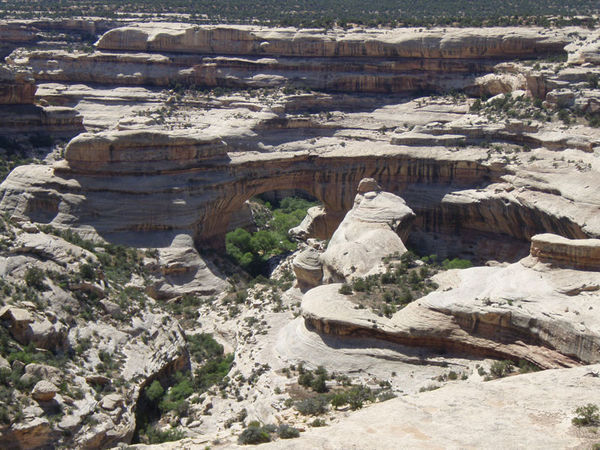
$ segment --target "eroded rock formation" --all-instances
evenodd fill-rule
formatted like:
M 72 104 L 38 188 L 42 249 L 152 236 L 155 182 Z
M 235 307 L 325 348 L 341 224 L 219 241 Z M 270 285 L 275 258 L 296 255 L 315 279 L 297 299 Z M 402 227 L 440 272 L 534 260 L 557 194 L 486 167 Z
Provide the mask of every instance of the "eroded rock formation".
M 328 282 L 344 280 L 349 282 L 352 278 L 365 276 L 378 270 L 381 260 L 386 256 L 393 254 L 401 255 L 407 251 L 401 238 L 406 239 L 415 214 L 400 197 L 383 191 L 374 179 L 367 178 L 360 181 L 353 207 L 346 215 L 332 236 L 321 258 L 324 274 L 324 281 Z
M 469 89 L 482 92 L 477 76 L 492 72 L 492 65 L 500 60 L 562 53 L 569 39 L 560 32 L 547 33 L 540 29 L 474 29 L 426 30 L 407 29 L 387 30 L 355 30 L 346 32 L 322 33 L 306 30 L 221 26 L 198 26 L 183 24 L 149 23 L 113 29 L 104 34 L 97 43 L 98 52 L 93 54 L 38 51 L 17 52 L 9 58 L 15 64 L 32 66 L 38 80 L 167 86 L 173 83 L 200 86 L 255 87 L 282 86 L 289 83 L 316 89 L 349 92 L 409 92 L 429 90 Z

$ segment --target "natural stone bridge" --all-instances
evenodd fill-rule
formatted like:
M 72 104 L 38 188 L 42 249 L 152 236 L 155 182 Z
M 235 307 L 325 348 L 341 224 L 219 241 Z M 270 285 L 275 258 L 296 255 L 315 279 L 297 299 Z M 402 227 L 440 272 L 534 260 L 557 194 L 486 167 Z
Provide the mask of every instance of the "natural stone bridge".
M 126 131 L 79 135 L 66 148 L 66 160 L 53 166 L 25 166 L 15 169 L 0 187 L 2 194 L 0 209 L 17 217 L 25 217 L 35 222 L 49 223 L 57 227 L 70 227 L 89 237 L 98 235 L 111 241 L 144 247 L 167 247 L 176 234 L 190 234 L 200 247 L 222 247 L 231 214 L 240 209 L 246 200 L 265 191 L 301 189 L 323 202 L 332 231 L 351 205 L 359 182 L 364 177 L 374 177 L 386 190 L 402 194 L 418 215 L 417 230 L 455 234 L 462 229 L 508 236 L 524 241 L 534 234 L 552 229 L 570 237 L 585 237 L 578 225 L 531 208 L 527 210 L 507 203 L 506 198 L 487 197 L 476 201 L 460 195 L 499 181 L 505 170 L 502 166 L 488 165 L 458 153 L 421 153 L 383 144 L 376 154 L 341 147 L 327 152 L 239 152 L 217 137 L 192 137 L 176 133 Z

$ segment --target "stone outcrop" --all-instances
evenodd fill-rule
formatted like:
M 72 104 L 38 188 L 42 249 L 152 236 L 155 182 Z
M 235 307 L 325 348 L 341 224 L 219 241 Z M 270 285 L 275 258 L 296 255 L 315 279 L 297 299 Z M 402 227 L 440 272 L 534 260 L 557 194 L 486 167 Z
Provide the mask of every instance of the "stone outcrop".
M 581 363 L 597 363 L 600 346 L 600 334 L 594 309 L 600 282 L 599 273 L 547 267 L 541 263 L 545 259 L 537 251 L 537 244 L 532 244 L 532 256 L 506 267 L 482 267 L 450 272 L 438 276 L 439 290 L 406 306 L 389 319 L 383 318 L 367 310 L 356 309 L 347 297 L 338 293 L 339 285 L 325 285 L 308 291 L 303 298 L 303 314 L 308 324 L 321 332 L 345 336 L 372 337 L 402 344 L 433 348 L 437 350 L 481 355 L 518 360 L 523 359 L 545 368 L 571 366 Z
M 200 165 L 207 166 L 211 164 L 212 160 L 227 159 L 226 145 L 217 137 L 190 136 L 189 134 L 181 134 L 147 131 L 124 131 L 117 134 L 111 132 L 94 134 L 88 133 L 80 134 L 69 143 L 66 149 L 65 156 L 70 168 L 80 173 L 105 173 L 112 174 L 119 173 L 128 174 L 132 173 L 148 174 L 193 168 Z
M 332 57 L 435 58 L 449 58 L 513 57 L 558 52 L 568 43 L 564 37 L 544 35 L 541 29 L 505 28 L 432 30 L 400 29 L 390 30 L 352 30 L 345 32 L 322 33 L 309 30 L 260 28 L 243 26 L 199 26 L 183 24 L 149 23 L 113 29 L 104 34 L 97 43 L 98 48 L 104 50 L 135 51 L 240 54 L 272 56 Z
M 290 84 L 322 90 L 346 92 L 410 92 L 428 90 L 434 91 L 466 88 L 479 92 L 486 92 L 474 74 L 484 75 L 493 71 L 493 64 L 499 60 L 561 53 L 568 40 L 561 32 L 546 33 L 539 29 L 481 29 L 419 30 L 413 29 L 336 31 L 332 33 L 319 33 L 312 30 L 277 29 L 237 26 L 198 26 L 186 24 L 148 23 L 112 29 L 103 35 L 97 43 L 98 52 L 92 54 L 34 50 L 15 53 L 8 59 L 14 64 L 32 67 L 38 80 L 116 84 L 168 86 L 173 84 L 215 87 L 275 87 Z
M 25 70 L 14 71 L 4 65 L 0 65 L 0 104 L 4 105 L 25 104 L 33 104 L 36 87 L 35 81 L 31 73 Z
M 400 255 L 406 252 L 406 248 L 402 242 L 402 238 L 406 239 L 411 224 L 414 219 L 415 215 L 402 198 L 390 193 L 382 192 L 380 187 L 374 179 L 367 178 L 360 181 L 353 207 L 346 215 L 329 242 L 327 248 L 321 257 L 323 265 L 324 281 L 328 282 L 344 280 L 349 282 L 352 278 L 365 276 L 378 270 L 378 265 L 384 257 L 396 253 Z
M 26 69 L 18 69 L 0 64 L 0 103 L 3 107 L 0 112 L 0 133 L 7 134 L 50 134 L 65 137 L 71 137 L 83 129 L 81 114 L 71 108 L 65 107 L 42 107 L 34 104 L 34 98 L 37 87 L 31 72 Z
M 41 380 L 35 385 L 32 391 L 32 398 L 39 402 L 47 402 L 51 401 L 59 390 L 54 384 L 46 380 Z
M 300 240 L 305 240 L 310 237 L 324 240 L 329 238 L 332 235 L 342 218 L 336 216 L 331 210 L 329 213 L 321 206 L 316 206 L 308 209 L 305 217 L 299 225 L 289 230 L 289 234 Z
M 25 44 L 35 42 L 37 39 L 37 31 L 39 30 L 32 26 L 23 23 L 4 21 L 0 21 L 0 43 L 17 44 Z
M 534 235 L 531 240 L 531 255 L 541 261 L 547 263 L 558 266 L 574 267 L 579 269 L 588 270 L 600 271 L 600 239 L 569 239 L 558 235 L 546 233 L 548 234 Z
M 298 254 L 293 261 L 293 268 L 299 287 L 302 291 L 308 290 L 321 284 L 323 276 L 323 268 L 320 259 L 320 251 L 312 246 L 309 246 Z
M 99 235 L 117 237 L 142 246 L 169 246 L 176 234 L 191 234 L 196 241 L 215 247 L 222 245 L 230 215 L 241 207 L 246 200 L 264 191 L 284 189 L 302 189 L 322 201 L 330 217 L 341 217 L 352 205 L 354 191 L 363 176 L 380 173 L 379 180 L 387 190 L 400 191 L 412 183 L 452 183 L 458 186 L 469 186 L 497 176 L 495 169 L 473 161 L 451 158 L 437 161 L 431 158 L 416 160 L 391 148 L 387 157 L 379 159 L 363 155 L 359 147 L 353 153 L 343 149 L 315 157 L 307 152 L 297 153 L 239 153 L 230 151 L 224 156 L 225 146 L 212 139 L 184 138 L 189 144 L 179 160 L 169 160 L 168 151 L 144 144 L 130 144 L 138 138 L 146 144 L 148 136 L 161 136 L 162 142 L 181 142 L 163 132 L 124 131 L 78 137 L 67 148 L 66 163 L 60 162 L 54 166 L 25 166 L 16 168 L 3 184 L 2 208 L 17 217 L 25 217 L 60 227 L 76 227 L 85 235 L 91 231 L 89 227 L 76 224 L 94 224 L 94 229 Z M 107 157 L 111 145 L 118 150 L 113 155 L 127 155 L 113 160 Z M 208 151 L 209 159 L 201 158 L 199 147 Z M 164 163 L 170 165 L 171 170 L 163 170 Z
M 216 269 L 208 265 L 200 256 L 194 245 L 193 239 L 188 235 L 179 235 L 173 241 L 169 247 L 158 249 L 157 261 L 150 263 L 146 266 L 152 275 L 150 282 L 146 290 L 151 297 L 159 299 L 165 299 L 187 294 L 208 295 L 216 294 L 226 289 L 227 285 L 218 275 Z
M 55 316 L 51 315 L 44 317 L 39 314 L 30 313 L 30 311 L 12 306 L 5 306 L 0 311 L 0 320 L 3 325 L 7 327 L 13 337 L 19 342 L 24 345 L 32 343 L 37 347 L 55 351 L 61 349 L 65 348 L 68 329 L 64 324 L 57 320 Z

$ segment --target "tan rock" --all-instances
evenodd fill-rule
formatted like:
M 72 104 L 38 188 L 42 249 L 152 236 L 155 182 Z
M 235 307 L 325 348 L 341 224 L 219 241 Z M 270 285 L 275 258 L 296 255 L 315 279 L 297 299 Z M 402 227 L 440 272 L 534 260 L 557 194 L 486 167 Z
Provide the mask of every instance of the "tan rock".
M 580 269 L 589 270 L 600 271 L 600 239 L 568 239 L 558 235 L 546 233 L 547 234 L 536 235 L 531 238 L 531 255 L 541 261 L 559 266 L 575 267 Z
M 59 390 L 55 385 L 50 382 L 46 380 L 40 380 L 34 387 L 32 391 L 32 396 L 36 401 L 43 402 L 47 402 L 53 399 Z
M 360 194 L 364 194 L 368 192 L 377 192 L 381 191 L 381 187 L 374 178 L 363 178 L 359 183 L 359 185 L 357 191 Z
M 326 249 L 321 258 L 323 265 L 324 281 L 328 282 L 342 280 L 349 280 L 355 277 L 362 277 L 376 269 L 378 265 L 384 257 L 396 253 L 400 254 L 407 252 L 400 235 L 406 236 L 414 215 L 412 211 L 401 198 L 390 193 L 371 191 L 377 188 L 377 184 L 372 180 L 367 180 L 363 185 L 363 190 L 370 189 L 363 194 L 359 193 L 356 197 L 354 207 L 348 212 L 340 225 L 333 235 Z
M 35 81 L 31 73 L 25 70 L 16 70 L 0 64 L 0 104 L 7 105 L 20 104 L 18 105 L 29 104 L 33 104 L 36 87 Z
M 108 411 L 113 411 L 118 407 L 124 405 L 124 398 L 119 394 L 114 393 L 104 396 L 100 402 L 100 406 L 104 409 Z
M 177 168 L 181 169 L 201 161 L 226 157 L 226 151 L 224 143 L 218 137 L 194 137 L 187 134 L 178 134 L 153 131 L 123 131 L 95 134 L 80 134 L 67 145 L 65 156 L 71 168 L 81 171 L 99 171 L 106 170 L 124 172 L 132 172 L 159 171 L 159 166 L 165 171 Z
M 569 447 L 586 447 L 597 441 L 596 437 L 583 428 L 578 429 L 571 424 L 575 408 L 590 403 L 598 403 L 597 397 L 589 395 L 600 387 L 600 379 L 594 375 L 600 369 L 599 365 L 573 369 L 551 370 L 530 374 L 515 376 L 488 382 L 469 382 L 452 384 L 433 391 L 405 396 L 374 405 L 349 414 L 346 418 L 322 428 L 309 428 L 296 439 L 265 444 L 264 448 L 302 449 L 307 448 L 372 448 L 382 449 L 413 448 L 423 449 L 438 448 L 471 448 L 494 449 L 500 447 L 508 448 Z
M 295 257 L 293 261 L 293 268 L 299 287 L 303 291 L 315 287 L 321 284 L 323 275 L 323 271 L 320 259 L 320 252 L 316 249 L 310 246 L 309 246 Z
M 43 364 L 31 363 L 25 366 L 25 375 L 35 378 L 42 379 L 46 380 L 55 385 L 59 385 L 62 380 L 64 375 L 59 368 Z
M 165 52 L 174 51 L 198 53 L 251 54 L 279 56 L 372 57 L 468 58 L 479 58 L 483 53 L 487 56 L 524 56 L 543 51 L 561 50 L 568 42 L 565 37 L 543 35 L 540 29 L 529 28 L 447 29 L 420 30 L 412 29 L 378 30 L 353 30 L 342 32 L 322 34 L 311 30 L 277 29 L 237 26 L 198 26 L 185 24 L 147 23 L 114 29 L 104 34 L 97 43 L 98 48 L 104 50 L 161 51 Z

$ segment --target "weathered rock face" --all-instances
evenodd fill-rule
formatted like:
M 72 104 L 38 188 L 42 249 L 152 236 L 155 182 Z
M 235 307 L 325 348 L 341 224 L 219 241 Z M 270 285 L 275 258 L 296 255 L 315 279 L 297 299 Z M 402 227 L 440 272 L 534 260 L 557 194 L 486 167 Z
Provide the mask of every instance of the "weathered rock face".
M 541 53 L 561 51 L 567 42 L 555 36 L 543 36 L 538 29 L 453 29 L 449 31 L 435 30 L 418 31 L 413 29 L 355 31 L 323 34 L 309 30 L 283 29 L 273 29 L 237 26 L 198 26 L 183 24 L 163 24 L 143 24 L 111 30 L 101 37 L 97 44 L 98 48 L 104 50 L 119 50 L 238 54 L 251 54 L 273 56 L 377 57 L 434 58 L 470 58 L 535 55 Z
M 416 182 L 462 185 L 479 185 L 496 176 L 494 169 L 473 161 L 453 160 L 413 159 L 390 149 L 390 154 L 382 158 L 364 156 L 358 147 L 354 154 L 343 150 L 315 157 L 307 153 L 228 153 L 228 158 L 224 157 L 225 146 L 212 138 L 203 139 L 168 137 L 166 133 L 126 132 L 77 137 L 69 146 L 66 153 L 68 165 L 60 163 L 54 168 L 46 166 L 25 166 L 15 169 L 4 183 L 5 194 L 2 201 L 2 208 L 14 214 L 57 226 L 76 226 L 86 235 L 90 227 L 76 225 L 93 224 L 97 234 L 116 236 L 120 234 L 126 239 L 137 239 L 141 246 L 169 246 L 175 234 L 186 233 L 211 246 L 222 246 L 230 215 L 241 207 L 246 200 L 267 190 L 302 189 L 322 201 L 330 217 L 339 217 L 352 206 L 353 193 L 364 175 L 378 174 L 379 181 L 390 191 L 402 191 L 404 187 Z M 170 145 L 159 148 L 151 146 L 153 138 Z M 172 170 L 163 170 L 165 162 Z M 110 147 L 117 149 L 110 155 Z
M 12 70 L 3 65 L 0 68 L 0 104 L 6 105 L 17 104 L 33 104 L 36 88 L 35 81 L 30 72 L 24 70 L 18 71 Z
M 304 291 L 317 286 L 321 284 L 323 276 L 323 271 L 322 264 L 320 260 L 320 253 L 316 248 L 309 246 L 295 257 L 293 263 L 293 269 L 297 279 L 299 287 L 302 291 Z
M 316 206 L 308 209 L 307 214 L 300 224 L 289 231 L 290 235 L 302 240 L 306 240 L 308 237 L 312 237 L 323 240 L 327 239 L 332 235 L 342 218 L 335 216 L 335 213 L 331 211 L 328 213 L 322 206 Z
M 37 38 L 36 32 L 38 31 L 35 27 L 26 25 L 22 23 L 14 22 L 0 21 L 0 43 L 21 44 L 34 42 Z
M 37 87 L 30 71 L 0 65 L 0 105 L 4 105 L 0 113 L 0 133 L 7 134 L 29 134 L 40 133 L 71 137 L 78 132 L 83 130 L 82 121 L 82 116 L 72 108 L 62 107 L 41 107 L 34 104 L 34 98 Z
M 531 256 L 532 256 L 543 262 L 559 266 L 571 266 L 579 269 L 600 271 L 600 239 L 569 239 L 553 234 L 542 234 L 531 237 Z
M 407 251 L 402 241 L 402 237 L 406 238 L 411 224 L 415 216 L 413 212 L 400 197 L 382 191 L 374 179 L 362 179 L 359 184 L 353 208 L 349 211 L 331 238 L 326 250 L 321 257 L 324 274 L 324 281 L 328 282 L 344 280 L 348 281 L 355 277 L 362 277 L 377 270 L 379 264 L 384 257 L 396 253 L 400 255 Z
M 84 133 L 73 139 L 67 146 L 65 156 L 71 169 L 75 170 L 80 173 L 106 173 L 110 174 L 121 173 L 125 174 L 134 173 L 150 174 L 154 172 L 168 172 L 172 170 L 182 170 L 202 165 L 207 166 L 211 164 L 211 160 L 227 159 L 226 145 L 217 137 L 194 137 L 187 134 L 179 134 L 160 132 L 124 131 L 118 134 L 110 133 L 102 133 L 96 134 Z
M 66 346 L 66 341 L 68 330 L 64 324 L 56 320 L 56 316 L 52 315 L 48 318 L 14 306 L 6 306 L 0 310 L 0 320 L 7 327 L 14 338 L 22 344 L 25 345 L 32 343 L 37 347 L 55 351 L 62 349 Z
M 548 368 L 599 362 L 600 328 L 594 311 L 600 280 L 599 273 L 556 268 L 551 269 L 538 261 L 547 261 L 550 252 L 540 252 L 538 244 L 532 244 L 532 257 L 506 267 L 482 267 L 449 272 L 436 276 L 442 288 L 400 310 L 390 319 L 382 318 L 367 310 L 355 309 L 348 297 L 338 293 L 339 285 L 326 285 L 310 290 L 304 295 L 302 304 L 303 314 L 309 325 L 324 333 L 346 336 L 372 337 L 402 344 L 434 348 L 438 350 L 530 361 L 541 367 Z M 563 249 L 568 243 L 557 239 L 559 249 Z M 589 249 L 590 245 L 583 240 L 579 247 Z M 538 241 L 553 242 L 550 238 L 542 236 Z M 563 252 L 558 254 L 560 262 L 564 261 Z M 578 259 L 574 250 L 572 260 Z M 578 248 L 572 242 L 569 247 Z
M 491 73 L 497 59 L 503 59 L 561 53 L 568 40 L 560 33 L 546 34 L 537 29 L 513 29 L 387 30 L 365 30 L 322 34 L 307 30 L 220 26 L 201 26 L 162 23 L 158 24 L 141 24 L 109 30 L 96 44 L 100 52 L 92 54 L 38 51 L 19 51 L 8 58 L 12 63 L 33 67 L 37 80 L 166 86 L 176 82 L 182 85 L 241 87 L 273 87 L 291 84 L 323 90 L 347 92 L 407 92 L 431 90 L 469 89 L 482 92 L 475 75 Z
M 157 261 L 147 265 L 152 274 L 152 279 L 147 289 L 147 294 L 154 298 L 161 299 L 170 298 L 186 294 L 208 295 L 219 293 L 226 289 L 227 285 L 218 275 L 215 269 L 208 266 L 194 247 L 193 239 L 188 235 L 178 235 L 169 247 L 159 249 Z

